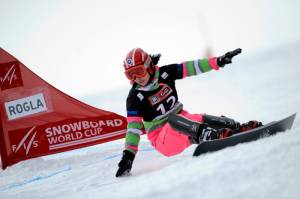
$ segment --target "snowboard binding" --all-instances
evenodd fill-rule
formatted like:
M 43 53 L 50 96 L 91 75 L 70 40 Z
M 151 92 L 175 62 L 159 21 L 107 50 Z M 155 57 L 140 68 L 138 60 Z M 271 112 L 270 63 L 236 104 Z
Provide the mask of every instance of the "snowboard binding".
M 240 132 L 244 132 L 258 127 L 263 126 L 261 122 L 254 120 L 252 120 L 248 122 L 241 125 L 240 124 L 239 131 Z
M 189 136 L 190 142 L 193 144 L 198 144 L 205 141 L 219 139 L 223 139 L 231 136 L 231 135 L 250 130 L 257 127 L 262 126 L 262 123 L 257 121 L 250 121 L 241 125 L 240 123 L 230 118 L 224 116 L 218 117 L 210 115 L 203 115 L 203 123 L 197 122 L 176 114 L 170 114 L 168 118 L 168 122 L 172 128 L 179 132 Z
M 226 125 L 224 125 L 222 129 L 220 124 L 218 129 L 210 127 L 212 126 L 207 123 L 204 123 L 196 122 L 181 116 L 175 114 L 171 114 L 170 116 L 169 114 L 168 122 L 172 128 L 179 132 L 189 136 L 190 142 L 193 144 L 198 144 L 201 142 L 210 140 L 219 139 L 225 138 L 232 135 L 234 131 L 229 128 L 226 128 Z M 225 122 L 226 118 L 222 118 L 223 120 L 219 123 L 226 124 L 225 123 L 232 126 L 237 126 L 231 121 L 235 121 L 234 120 L 226 121 Z M 214 117 L 215 120 L 218 117 Z M 208 119 L 205 120 L 208 121 Z
M 234 130 L 236 130 L 240 128 L 240 123 L 232 119 L 225 116 L 218 117 L 216 116 L 209 115 L 205 114 L 207 115 L 203 115 L 203 122 L 208 124 L 211 127 L 216 129 L 227 128 Z

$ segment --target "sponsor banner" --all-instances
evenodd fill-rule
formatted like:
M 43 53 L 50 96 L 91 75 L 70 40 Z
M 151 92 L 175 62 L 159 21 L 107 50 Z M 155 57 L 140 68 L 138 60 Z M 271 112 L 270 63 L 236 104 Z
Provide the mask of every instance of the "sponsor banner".
M 125 137 L 127 124 L 126 118 L 122 116 L 112 112 L 96 108 L 79 101 L 64 93 L 43 80 L 15 58 L 0 48 L 0 85 L 1 89 L 0 94 L 0 141 L 1 163 L 3 169 L 21 161 L 33 158 L 57 153 L 111 141 Z
M 100 143 L 111 140 L 115 137 L 124 136 L 126 132 L 123 127 L 126 122 L 121 118 L 110 119 L 100 118 L 91 118 L 82 120 L 75 119 L 70 121 L 63 121 L 40 126 L 33 126 L 28 128 L 15 130 L 8 133 L 11 144 L 11 150 L 13 153 L 12 159 L 38 157 L 36 156 L 52 154 L 57 151 L 65 151 L 70 149 L 79 148 L 86 146 L 89 146 L 95 142 Z
M 9 120 L 11 120 L 15 119 L 32 115 L 38 113 L 42 112 L 47 111 L 47 107 L 43 93 L 40 93 L 35 95 L 19 99 L 4 103 L 5 105 L 6 113 Z

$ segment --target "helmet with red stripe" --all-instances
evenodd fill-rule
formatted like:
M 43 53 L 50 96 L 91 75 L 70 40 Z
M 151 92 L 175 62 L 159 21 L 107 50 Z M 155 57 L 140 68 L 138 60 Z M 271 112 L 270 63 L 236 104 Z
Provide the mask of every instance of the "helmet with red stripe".
M 151 59 L 150 55 L 143 50 L 144 49 L 139 48 L 135 48 L 131 50 L 130 50 L 128 54 L 127 54 L 123 64 L 125 70 L 126 70 L 132 67 L 139 65 L 145 65 L 143 66 L 147 69 L 150 67 L 151 63 Z

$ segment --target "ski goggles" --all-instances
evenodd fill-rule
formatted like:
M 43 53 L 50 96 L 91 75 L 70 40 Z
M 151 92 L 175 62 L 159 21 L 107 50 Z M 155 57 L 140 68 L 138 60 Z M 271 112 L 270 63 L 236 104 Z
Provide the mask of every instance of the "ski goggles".
M 126 76 L 129 80 L 135 80 L 135 78 L 140 78 L 144 77 L 147 73 L 145 66 L 142 64 L 140 65 L 138 65 L 125 70 L 125 72 L 124 72 Z

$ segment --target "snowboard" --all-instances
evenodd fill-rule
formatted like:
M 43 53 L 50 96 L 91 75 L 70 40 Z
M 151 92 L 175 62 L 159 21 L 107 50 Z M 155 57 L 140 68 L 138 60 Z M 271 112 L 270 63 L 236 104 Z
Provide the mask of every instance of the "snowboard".
M 250 142 L 255 140 L 273 135 L 274 135 L 279 132 L 282 132 L 286 130 L 291 129 L 292 126 L 295 118 L 296 117 L 296 113 L 279 121 L 274 121 L 267 124 L 263 126 L 247 131 L 232 135 L 232 136 L 222 139 L 207 141 L 200 143 L 196 148 L 193 154 L 193 156 L 198 156 L 205 153 L 220 150 L 224 148 L 236 145 L 240 143 Z

